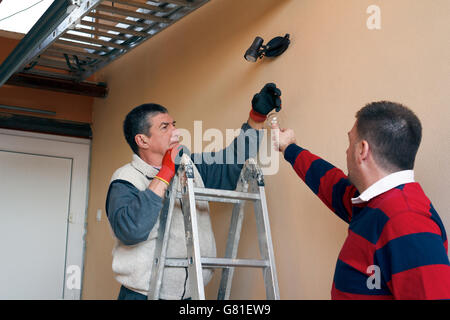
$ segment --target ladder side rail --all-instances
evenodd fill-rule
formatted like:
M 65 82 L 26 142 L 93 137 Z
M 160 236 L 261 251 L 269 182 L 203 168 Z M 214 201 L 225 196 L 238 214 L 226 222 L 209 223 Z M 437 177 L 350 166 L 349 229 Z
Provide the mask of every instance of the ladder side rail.
M 169 240 L 170 230 L 176 196 L 177 187 L 179 183 L 178 175 L 176 175 L 173 180 L 170 190 L 166 196 L 163 207 L 161 210 L 159 227 L 158 232 L 158 237 L 155 248 L 154 260 L 149 287 L 148 300 L 158 300 L 160 296 L 160 292 L 166 259 L 167 249 Z
M 236 259 L 238 251 L 238 249 L 244 217 L 244 209 L 245 201 L 241 200 L 233 206 L 233 210 L 231 220 L 228 236 L 226 248 L 225 258 Z M 229 300 L 231 292 L 232 281 L 235 267 L 223 268 L 218 294 L 218 300 Z M 248 171 L 251 171 L 253 160 L 247 160 L 241 172 L 236 189 L 236 192 L 248 192 L 248 180 L 249 175 Z
M 242 227 L 244 216 L 244 206 L 245 202 L 241 200 L 239 203 L 234 204 L 228 236 L 225 255 L 225 258 L 233 259 L 237 258 L 238 246 L 240 239 Z M 218 295 L 218 300 L 229 300 L 234 272 L 234 267 L 223 268 L 222 275 Z
M 267 259 L 269 262 L 269 267 L 263 268 L 263 275 L 266 291 L 266 296 L 268 300 L 279 300 L 280 298 L 275 262 L 269 219 L 269 218 L 266 200 L 264 184 L 262 183 L 253 183 L 252 189 L 259 190 L 260 195 L 260 199 L 254 203 L 256 223 L 258 232 L 258 239 L 260 251 L 262 259 Z
M 186 180 L 183 180 L 182 189 L 183 198 L 182 202 L 183 206 L 182 209 L 183 213 L 186 241 L 188 265 L 188 272 L 190 279 L 190 286 L 193 300 L 205 300 L 204 284 L 200 251 L 200 250 L 197 215 L 193 181 L 194 177 L 193 164 L 189 158 L 186 162 L 187 157 L 183 157 L 182 166 L 185 171 Z

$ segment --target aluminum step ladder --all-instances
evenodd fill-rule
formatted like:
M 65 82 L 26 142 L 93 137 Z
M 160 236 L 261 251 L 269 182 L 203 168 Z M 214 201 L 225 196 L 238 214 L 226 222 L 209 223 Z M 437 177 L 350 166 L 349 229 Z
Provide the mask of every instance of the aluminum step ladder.
M 280 299 L 274 256 L 265 192 L 263 175 L 261 170 L 254 159 L 248 159 L 241 172 L 235 191 L 203 188 L 194 187 L 194 165 L 189 157 L 183 156 L 180 166 L 167 193 L 163 208 L 161 212 L 158 238 L 155 249 L 155 258 L 150 280 L 148 299 L 153 300 L 159 299 L 164 269 L 172 267 L 188 267 L 192 296 L 193 300 L 204 300 L 205 296 L 202 272 L 202 268 L 223 268 L 218 295 L 218 300 L 228 300 L 230 296 L 233 275 L 235 267 L 249 267 L 262 269 L 266 292 L 266 298 L 270 300 L 276 300 Z M 217 258 L 201 257 L 197 224 L 196 200 L 234 203 L 225 254 L 225 258 Z M 237 259 L 238 248 L 244 216 L 244 205 L 246 201 L 252 201 L 254 205 L 260 253 L 262 259 Z M 166 256 L 173 210 L 176 199 L 182 199 L 187 251 L 187 259 L 171 258 Z M 177 193 L 179 183 L 181 186 L 182 193 Z

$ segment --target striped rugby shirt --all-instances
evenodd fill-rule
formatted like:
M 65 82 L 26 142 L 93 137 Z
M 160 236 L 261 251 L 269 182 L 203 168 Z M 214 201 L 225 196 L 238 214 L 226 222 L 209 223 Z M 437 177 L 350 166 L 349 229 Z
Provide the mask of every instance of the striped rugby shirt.
M 324 160 L 295 144 L 291 144 L 286 148 L 284 157 L 291 164 L 298 175 L 319 198 L 339 217 L 349 224 L 348 235 L 340 252 L 336 266 L 331 293 L 332 299 L 450 299 L 450 265 L 448 255 L 448 243 L 444 227 L 438 214 L 418 183 L 412 182 L 399 185 L 366 201 L 361 201 L 358 191 L 343 172 Z

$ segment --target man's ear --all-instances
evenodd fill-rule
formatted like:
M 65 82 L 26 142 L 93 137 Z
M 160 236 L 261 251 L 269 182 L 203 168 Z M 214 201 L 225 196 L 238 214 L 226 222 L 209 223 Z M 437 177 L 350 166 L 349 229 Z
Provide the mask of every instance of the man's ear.
M 135 141 L 138 147 L 142 149 L 147 149 L 149 146 L 149 141 L 148 137 L 143 134 L 139 134 L 135 135 Z
M 361 160 L 367 160 L 368 156 L 369 158 L 370 149 L 369 144 L 366 140 L 362 140 L 361 142 L 360 140 L 360 156 Z

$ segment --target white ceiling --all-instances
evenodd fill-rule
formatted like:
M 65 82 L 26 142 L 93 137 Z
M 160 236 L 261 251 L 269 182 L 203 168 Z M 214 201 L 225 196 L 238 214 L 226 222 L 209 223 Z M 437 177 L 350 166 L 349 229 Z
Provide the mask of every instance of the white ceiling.
M 0 0 L 0 30 L 2 30 L 19 33 L 26 34 L 53 2 L 55 0 Z

